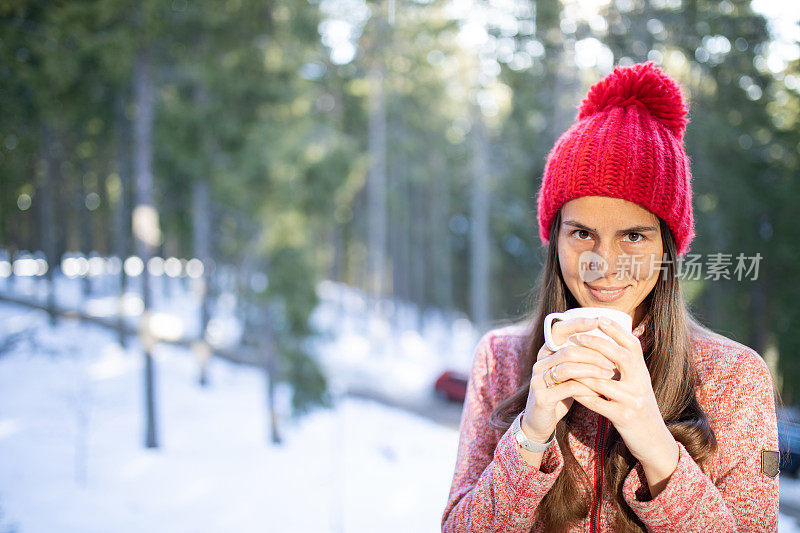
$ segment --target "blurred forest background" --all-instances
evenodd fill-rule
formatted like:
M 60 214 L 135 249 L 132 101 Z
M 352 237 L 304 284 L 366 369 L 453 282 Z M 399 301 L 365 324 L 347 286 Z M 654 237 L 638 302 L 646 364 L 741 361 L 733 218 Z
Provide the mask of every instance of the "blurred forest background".
M 13 1 L 0 2 L 0 242 L 5 254 L 3 277 L 31 275 L 13 261 L 26 257 L 44 259 L 49 266 L 36 272 L 49 280 L 58 270 L 78 277 L 83 267 L 61 263 L 66 257 L 117 257 L 122 287 L 154 257 L 175 257 L 203 284 L 205 303 L 210 307 L 223 284 L 235 287 L 244 304 L 245 337 L 268 330 L 275 348 L 274 377 L 293 385 L 296 409 L 326 401 L 326 378 L 304 345 L 319 280 L 332 280 L 365 290 L 373 312 L 392 317 L 392 301 L 467 315 L 482 330 L 519 315 L 542 265 L 543 249 L 537 235 L 535 199 L 547 152 L 572 121 L 585 90 L 616 66 L 651 60 L 681 82 L 689 99 L 691 120 L 685 139 L 692 165 L 697 234 L 691 253 L 762 254 L 757 280 L 686 280 L 685 287 L 693 309 L 712 328 L 756 349 L 773 367 L 787 403 L 800 398 L 800 265 L 796 232 L 800 202 L 800 52 L 796 33 L 781 41 L 747 0 L 669 0 L 304 0 L 264 1 L 113 0 L 59 2 Z M 148 309 L 148 276 L 144 275 L 143 307 Z

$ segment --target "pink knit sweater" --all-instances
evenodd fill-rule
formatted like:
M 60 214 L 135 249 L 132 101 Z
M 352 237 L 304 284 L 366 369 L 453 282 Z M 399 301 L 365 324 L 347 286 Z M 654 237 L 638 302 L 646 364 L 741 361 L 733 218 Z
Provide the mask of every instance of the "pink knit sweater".
M 777 531 L 778 511 L 778 477 L 770 477 L 762 472 L 762 450 L 778 450 L 778 435 L 771 374 L 763 359 L 753 350 L 730 339 L 705 336 L 694 340 L 693 356 L 701 380 L 695 391 L 718 440 L 718 450 L 711 461 L 700 467 L 679 442 L 679 461 L 664 490 L 651 500 L 642 465 L 638 462 L 624 480 L 622 496 L 651 532 Z M 510 429 L 502 433 L 489 427 L 489 417 L 494 407 L 516 389 L 518 361 L 525 333 L 521 326 L 509 326 L 486 332 L 476 348 L 462 416 L 455 472 L 442 519 L 442 532 L 493 531 L 514 532 L 545 531 L 537 513 L 537 507 L 563 468 L 563 457 L 556 441 L 546 449 L 539 469 L 524 462 Z M 597 464 L 601 428 L 606 435 L 610 422 L 575 401 L 573 406 L 578 424 L 575 432 L 567 435 L 571 450 L 595 486 L 590 513 L 583 521 L 573 524 L 569 531 L 612 531 L 615 515 L 608 491 L 598 491 L 601 486 Z M 638 336 L 642 334 L 643 324 L 633 332 Z

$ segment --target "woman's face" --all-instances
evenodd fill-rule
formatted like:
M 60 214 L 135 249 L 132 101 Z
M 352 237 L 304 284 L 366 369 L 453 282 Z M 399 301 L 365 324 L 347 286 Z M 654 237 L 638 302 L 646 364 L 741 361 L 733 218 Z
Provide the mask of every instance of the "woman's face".
M 659 267 L 663 251 L 663 245 L 657 216 L 637 204 L 622 199 L 599 196 L 584 196 L 565 203 L 561 211 L 561 226 L 558 231 L 558 255 L 562 275 L 571 293 L 582 307 L 606 307 L 630 313 L 635 326 L 642 319 L 646 310 L 642 303 L 655 285 L 661 272 Z M 617 292 L 605 293 L 593 289 L 621 289 Z

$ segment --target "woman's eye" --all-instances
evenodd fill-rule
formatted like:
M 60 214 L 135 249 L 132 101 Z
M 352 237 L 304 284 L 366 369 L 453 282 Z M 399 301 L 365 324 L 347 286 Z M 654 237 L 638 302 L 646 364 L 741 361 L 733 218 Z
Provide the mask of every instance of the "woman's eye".
M 641 234 L 636 232 L 632 232 L 627 235 L 629 236 L 636 236 L 637 238 L 632 239 L 632 242 L 639 242 L 645 237 Z
M 589 236 L 589 232 L 587 230 L 583 230 L 579 229 L 571 232 L 572 236 L 573 235 L 579 234 L 578 237 L 580 240 L 584 240 L 580 237 L 585 234 L 586 238 L 587 237 Z

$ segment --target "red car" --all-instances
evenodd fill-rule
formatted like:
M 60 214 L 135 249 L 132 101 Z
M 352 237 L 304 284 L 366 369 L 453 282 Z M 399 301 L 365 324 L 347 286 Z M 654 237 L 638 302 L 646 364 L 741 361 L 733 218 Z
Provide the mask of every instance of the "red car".
M 468 380 L 468 375 L 455 371 L 445 371 L 437 378 L 434 384 L 434 389 L 436 394 L 449 401 L 463 403 L 465 399 Z

